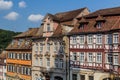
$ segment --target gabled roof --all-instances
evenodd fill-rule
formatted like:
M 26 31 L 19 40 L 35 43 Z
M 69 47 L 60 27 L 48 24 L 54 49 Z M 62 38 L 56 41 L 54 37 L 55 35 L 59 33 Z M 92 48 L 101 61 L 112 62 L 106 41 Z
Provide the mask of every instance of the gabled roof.
M 65 12 L 57 13 L 54 15 L 57 16 L 60 20 L 62 22 L 71 20 L 78 16 L 84 9 L 86 9 L 86 7 L 84 8 L 82 8 L 75 10 Z
M 69 34 L 76 34 L 89 33 L 94 33 L 103 32 L 115 30 L 120 30 L 120 18 L 115 17 L 115 18 L 110 19 L 112 18 L 105 18 L 105 21 L 101 28 L 99 29 L 95 27 L 96 21 L 96 19 L 94 19 L 88 20 L 88 22 L 87 26 L 84 27 L 84 29 L 79 29 L 78 26 L 79 28 L 79 24 L 77 24 L 74 28 L 74 30 L 73 28 Z
M 18 41 L 15 41 L 13 45 L 11 42 L 11 45 L 10 43 L 6 49 L 7 50 L 32 50 L 32 41 L 28 41 L 27 45 L 26 42 L 28 40 L 23 40 L 20 45 L 18 45 Z
M 48 16 L 54 21 L 60 21 L 58 17 L 55 15 L 48 13 L 47 14 L 44 18 L 43 20 Z
M 32 37 L 42 37 L 43 35 L 43 31 L 44 25 L 43 25 L 38 29 L 37 33 Z
M 86 16 L 87 18 L 92 17 L 97 17 L 99 15 L 104 16 L 117 15 L 119 14 L 120 16 L 120 7 L 117 7 L 113 8 L 101 9 L 89 14 L 89 15 Z
M 27 30 L 27 31 L 20 34 L 16 36 L 13 37 L 15 38 L 20 38 L 31 37 L 35 35 L 38 30 L 38 28 L 29 28 L 29 30 Z
M 27 30 L 27 31 L 20 34 L 14 37 L 14 42 L 9 44 L 6 49 L 7 50 L 22 50 L 20 49 L 25 50 L 31 50 L 32 48 L 32 43 L 30 39 L 29 40 L 26 38 L 30 37 L 31 38 L 36 35 L 37 32 L 39 28 L 29 28 L 29 30 Z M 19 46 L 18 44 L 19 40 L 15 40 L 17 39 L 22 39 L 22 41 L 21 41 Z

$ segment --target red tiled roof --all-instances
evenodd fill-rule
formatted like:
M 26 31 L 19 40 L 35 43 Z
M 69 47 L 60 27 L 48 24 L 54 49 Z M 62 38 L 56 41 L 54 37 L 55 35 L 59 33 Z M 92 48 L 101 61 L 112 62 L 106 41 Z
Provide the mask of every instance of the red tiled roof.
M 33 36 L 37 33 L 38 29 L 39 28 L 29 28 L 29 30 L 27 30 L 27 31 L 20 34 L 16 36 L 13 37 L 15 38 L 20 38 L 31 37 Z
M 52 36 L 53 37 L 62 36 L 63 35 L 62 30 L 62 26 L 60 25 L 58 25 L 57 29 L 55 31 Z
M 43 31 L 44 25 L 42 25 L 38 30 L 34 36 L 32 37 L 42 37 L 43 35 Z
M 118 15 L 119 14 L 120 16 L 120 7 L 117 7 L 113 8 L 101 9 L 89 14 L 90 15 L 85 16 L 86 18 L 93 17 L 97 17 L 98 15 L 105 16 L 109 15 L 107 16 L 112 15 Z
M 74 19 L 74 18 L 80 14 L 84 9 L 87 9 L 85 8 L 81 8 L 79 9 L 70 11 L 58 13 L 55 14 L 55 16 L 57 16 L 60 20 L 62 22 Z
M 90 33 L 97 32 L 95 33 L 100 32 L 101 32 L 113 30 L 120 29 L 120 18 L 115 17 L 115 18 L 110 19 L 112 18 L 105 18 L 105 21 L 101 28 L 99 29 L 95 27 L 96 21 L 96 19 L 93 19 L 87 20 L 88 22 L 87 26 L 84 27 L 84 29 L 79 29 L 78 26 L 79 28 L 79 24 L 76 25 L 73 30 L 70 30 L 72 31 L 68 34 L 75 34 L 86 33 Z
M 20 45 L 18 45 L 18 41 L 15 41 L 13 45 L 11 42 L 11 45 L 10 43 L 6 49 L 7 50 L 19 50 L 23 49 L 21 50 L 31 49 L 32 51 L 32 41 L 29 40 L 27 44 L 26 45 L 26 40 L 23 40 Z

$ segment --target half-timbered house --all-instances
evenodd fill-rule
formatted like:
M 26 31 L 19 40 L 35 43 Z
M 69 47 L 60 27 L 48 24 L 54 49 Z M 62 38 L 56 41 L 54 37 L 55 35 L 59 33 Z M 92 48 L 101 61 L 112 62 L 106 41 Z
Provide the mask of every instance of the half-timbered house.
M 70 45 L 69 43 L 70 49 L 69 47 L 70 54 L 69 52 L 70 58 L 70 75 L 69 73 L 70 80 L 111 80 L 111 78 L 115 80 L 117 80 L 120 74 L 120 66 L 119 68 L 120 62 L 120 22 L 120 7 L 117 7 L 115 8 L 101 9 L 89 14 L 89 15 L 82 17 L 78 18 L 78 22 L 79 21 L 75 26 L 73 30 L 69 33 L 69 37 Z

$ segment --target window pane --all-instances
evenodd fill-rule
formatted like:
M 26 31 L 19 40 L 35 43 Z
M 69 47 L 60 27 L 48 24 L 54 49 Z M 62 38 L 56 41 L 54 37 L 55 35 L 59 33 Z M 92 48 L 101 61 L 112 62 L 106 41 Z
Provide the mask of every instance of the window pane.
M 80 53 L 80 62 L 84 62 L 84 53 Z
M 72 78 L 74 79 L 71 80 L 77 80 L 77 74 L 72 74 Z

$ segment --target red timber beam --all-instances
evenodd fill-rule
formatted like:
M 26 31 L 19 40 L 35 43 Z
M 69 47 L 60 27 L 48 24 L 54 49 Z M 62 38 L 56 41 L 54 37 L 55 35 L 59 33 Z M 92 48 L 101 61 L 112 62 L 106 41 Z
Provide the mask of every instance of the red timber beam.
M 70 49 L 71 52 L 104 52 L 106 50 L 102 49 Z

